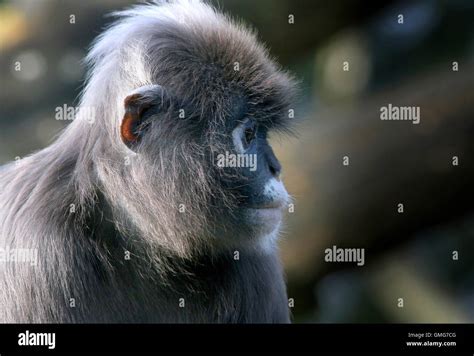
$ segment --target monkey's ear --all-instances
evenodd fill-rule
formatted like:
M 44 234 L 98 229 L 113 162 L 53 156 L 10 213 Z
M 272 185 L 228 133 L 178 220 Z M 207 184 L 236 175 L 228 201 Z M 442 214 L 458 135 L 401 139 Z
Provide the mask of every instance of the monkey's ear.
M 146 113 L 164 111 L 169 105 L 169 101 L 166 96 L 163 88 L 159 85 L 146 85 L 135 90 L 125 98 L 124 103 L 125 109 L 125 113 L 120 126 L 120 132 L 122 141 L 132 150 L 140 141 L 147 124 L 147 118 L 151 116 Z

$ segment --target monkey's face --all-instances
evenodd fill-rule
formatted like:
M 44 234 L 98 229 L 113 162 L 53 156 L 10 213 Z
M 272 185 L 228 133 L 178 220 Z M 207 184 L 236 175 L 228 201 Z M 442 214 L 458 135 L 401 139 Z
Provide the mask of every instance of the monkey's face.
M 271 235 L 277 231 L 281 222 L 283 211 L 287 206 L 289 197 L 280 176 L 282 168 L 268 141 L 269 128 L 253 117 L 247 117 L 237 121 L 231 132 L 231 150 L 214 154 L 214 162 L 221 171 L 222 185 L 236 197 L 238 206 L 235 225 L 247 232 L 263 236 Z
M 189 229 L 197 229 L 197 222 L 193 218 L 200 216 L 199 224 L 204 222 L 211 236 L 233 243 L 251 240 L 267 241 L 275 237 L 282 220 L 283 212 L 288 204 L 289 196 L 280 177 L 282 168 L 268 141 L 268 137 L 274 127 L 278 127 L 282 106 L 263 100 L 264 105 L 271 103 L 272 107 L 252 106 L 248 99 L 241 96 L 226 97 L 225 102 L 230 109 L 223 113 L 197 110 L 160 85 L 140 87 L 125 99 L 126 112 L 121 127 L 122 140 L 144 160 L 145 164 L 154 168 L 155 177 L 150 177 L 147 181 L 159 180 L 156 188 L 168 192 L 169 210 L 183 204 L 186 211 L 177 217 L 182 224 L 188 217 Z M 275 92 L 271 100 L 277 100 Z M 209 116 L 216 119 L 203 120 Z
M 287 129 L 291 116 L 290 104 L 293 97 L 294 80 L 278 69 L 250 34 L 229 25 L 225 30 L 208 28 L 202 34 L 196 29 L 192 34 L 178 27 L 173 34 L 175 40 L 166 43 L 170 51 L 162 44 L 155 53 L 151 48 L 148 57 L 157 59 L 151 65 L 154 69 L 153 85 L 144 86 L 132 91 L 125 100 L 125 113 L 121 126 L 122 139 L 128 147 L 137 153 L 156 175 L 146 181 L 160 180 L 156 188 L 165 190 L 169 210 L 177 209 L 178 205 L 184 205 L 186 213 L 175 217 L 176 223 L 185 229 L 206 230 L 207 234 L 226 241 L 254 240 L 266 236 L 274 236 L 280 225 L 289 197 L 280 177 L 281 167 L 268 141 L 271 131 Z

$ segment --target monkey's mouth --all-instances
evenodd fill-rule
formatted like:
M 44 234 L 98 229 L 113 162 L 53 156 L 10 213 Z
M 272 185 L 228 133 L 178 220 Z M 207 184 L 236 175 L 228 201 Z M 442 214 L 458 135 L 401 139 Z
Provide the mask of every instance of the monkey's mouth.
M 284 205 L 284 201 L 282 200 L 273 200 L 271 201 L 265 202 L 263 203 L 250 206 L 249 205 L 249 209 L 256 210 L 270 209 L 275 210 L 282 210 Z
M 275 200 L 252 206 L 247 209 L 251 220 L 255 223 L 260 224 L 264 223 L 270 227 L 275 226 L 279 224 L 283 217 L 283 212 L 284 202 L 280 200 Z

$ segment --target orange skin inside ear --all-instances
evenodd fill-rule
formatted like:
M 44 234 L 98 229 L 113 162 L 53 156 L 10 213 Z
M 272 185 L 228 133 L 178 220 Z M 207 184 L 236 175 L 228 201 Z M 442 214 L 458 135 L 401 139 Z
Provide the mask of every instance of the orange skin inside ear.
M 136 126 L 139 119 L 138 117 L 138 113 L 134 114 L 131 113 L 133 112 L 127 111 L 125 114 L 121 124 L 120 130 L 121 136 L 123 141 L 127 143 L 132 143 L 137 142 L 139 137 L 134 133 L 134 130 Z
M 132 94 L 134 95 L 127 96 L 124 101 L 126 112 L 123 118 L 120 128 L 121 137 L 123 141 L 127 144 L 134 143 L 138 142 L 139 136 L 135 133 L 135 129 L 139 123 L 141 111 L 139 108 L 139 101 L 142 95 L 138 94 Z

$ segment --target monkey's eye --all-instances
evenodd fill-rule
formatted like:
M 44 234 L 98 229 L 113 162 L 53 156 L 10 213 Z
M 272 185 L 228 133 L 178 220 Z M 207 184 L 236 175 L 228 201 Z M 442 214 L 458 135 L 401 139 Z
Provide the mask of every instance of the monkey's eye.
M 257 126 L 255 122 L 251 120 L 250 120 L 245 123 L 243 133 L 242 142 L 245 149 L 248 148 L 255 138 L 256 138 L 257 134 Z

